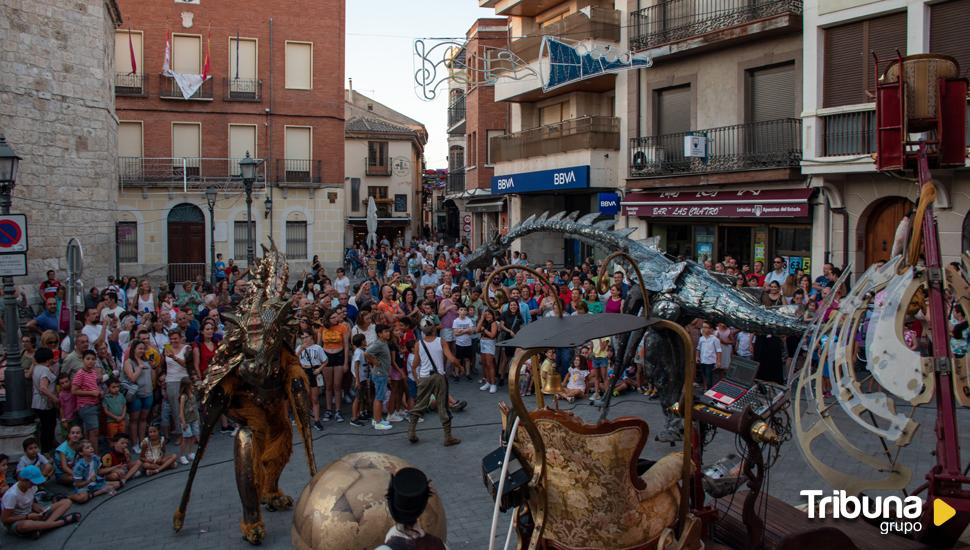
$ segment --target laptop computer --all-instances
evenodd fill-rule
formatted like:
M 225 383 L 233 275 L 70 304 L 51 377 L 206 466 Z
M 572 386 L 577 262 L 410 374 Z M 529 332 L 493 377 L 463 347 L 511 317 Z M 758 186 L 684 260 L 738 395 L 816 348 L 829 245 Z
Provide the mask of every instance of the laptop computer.
M 752 388 L 760 363 L 738 356 L 732 356 L 729 370 L 724 378 L 709 389 L 703 395 L 724 406 L 729 406 L 742 397 Z

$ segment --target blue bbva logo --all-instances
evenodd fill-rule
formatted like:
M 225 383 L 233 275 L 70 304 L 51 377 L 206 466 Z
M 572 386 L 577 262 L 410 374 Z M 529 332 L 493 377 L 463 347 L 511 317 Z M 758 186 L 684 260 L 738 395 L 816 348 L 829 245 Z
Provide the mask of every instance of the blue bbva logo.
M 509 177 L 510 178 L 502 178 L 497 180 L 497 186 L 498 190 L 506 190 L 514 188 L 514 183 L 513 178 Z
M 558 172 L 553 175 L 553 179 L 554 185 L 564 185 L 576 182 L 576 174 L 572 171 L 567 172 Z
M 615 200 L 601 200 L 600 203 L 600 208 L 603 209 L 617 208 L 617 201 Z

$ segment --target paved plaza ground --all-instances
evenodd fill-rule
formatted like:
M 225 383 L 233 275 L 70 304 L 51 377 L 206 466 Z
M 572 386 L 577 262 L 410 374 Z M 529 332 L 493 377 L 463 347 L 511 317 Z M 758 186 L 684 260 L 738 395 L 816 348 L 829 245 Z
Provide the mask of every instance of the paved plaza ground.
M 241 510 L 234 482 L 231 438 L 224 435 L 214 436 L 196 481 L 183 532 L 176 534 L 171 530 L 171 520 L 189 470 L 184 466 L 153 479 L 138 478 L 113 498 L 102 497 L 77 509 L 85 516 L 78 526 L 63 528 L 36 541 L 15 539 L 6 534 L 0 535 L 0 547 L 14 549 L 32 548 L 55 549 L 120 547 L 146 549 L 158 548 L 199 549 L 249 548 L 241 538 L 238 526 Z M 436 416 L 429 416 L 421 426 L 422 442 L 413 446 L 406 440 L 406 423 L 396 424 L 393 431 L 383 432 L 341 424 L 329 423 L 325 432 L 314 432 L 317 463 L 321 468 L 349 452 L 372 450 L 400 456 L 428 473 L 445 504 L 448 523 L 448 545 L 455 550 L 487 549 L 492 502 L 481 481 L 480 459 L 498 445 L 500 424 L 496 403 L 508 395 L 479 392 L 477 383 L 463 382 L 451 385 L 453 393 L 471 403 L 466 411 L 455 415 L 456 435 L 464 440 L 461 446 L 442 448 L 440 425 Z M 783 445 L 780 459 L 771 471 L 769 493 L 791 503 L 799 503 L 801 489 L 828 489 L 822 480 L 807 467 L 794 441 Z M 914 415 L 922 424 L 912 445 L 905 450 L 906 462 L 914 471 L 914 486 L 931 464 L 934 441 L 932 430 L 933 408 L 918 409 Z M 633 415 L 645 417 L 654 434 L 662 427 L 661 405 L 640 395 L 628 394 L 617 400 L 610 417 Z M 264 513 L 268 532 L 264 548 L 289 548 L 292 512 Z M 303 453 L 297 448 L 280 481 L 285 491 L 296 499 L 309 480 Z M 720 431 L 706 451 L 705 463 L 734 451 L 735 436 Z M 655 459 L 674 449 L 654 441 L 652 434 L 643 455 Z M 563 404 L 563 408 L 573 407 L 584 419 L 595 420 L 598 411 L 584 403 L 576 405 Z M 964 429 L 961 448 L 970 450 L 970 430 Z M 970 427 L 970 412 L 960 411 L 957 420 Z M 835 450 L 821 446 L 820 454 L 831 459 Z M 498 531 L 504 534 L 510 516 L 504 515 Z M 878 441 L 871 438 L 867 448 L 875 452 Z

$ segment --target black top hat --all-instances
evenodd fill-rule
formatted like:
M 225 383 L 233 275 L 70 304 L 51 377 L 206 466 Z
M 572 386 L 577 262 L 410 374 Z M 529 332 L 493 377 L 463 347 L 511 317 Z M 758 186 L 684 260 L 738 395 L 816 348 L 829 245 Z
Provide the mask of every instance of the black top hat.
M 401 469 L 392 476 L 388 488 L 387 499 L 391 517 L 398 523 L 406 525 L 413 525 L 424 511 L 431 493 L 427 476 L 421 471 L 412 467 L 406 467 Z

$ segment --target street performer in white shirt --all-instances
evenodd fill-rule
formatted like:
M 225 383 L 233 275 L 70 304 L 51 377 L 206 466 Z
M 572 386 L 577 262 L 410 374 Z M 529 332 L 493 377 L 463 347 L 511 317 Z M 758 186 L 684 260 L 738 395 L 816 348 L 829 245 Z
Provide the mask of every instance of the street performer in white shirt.
M 443 446 L 450 446 L 459 444 L 461 440 L 452 436 L 451 431 L 452 416 L 448 406 L 448 386 L 445 374 L 445 358 L 456 367 L 459 363 L 457 359 L 435 334 L 436 325 L 433 319 L 427 317 L 420 320 L 420 328 L 423 336 L 415 345 L 415 358 L 412 367 L 417 385 L 417 402 L 409 413 L 409 427 L 408 438 L 411 443 L 418 443 L 418 437 L 416 432 L 417 424 L 425 412 L 429 410 L 433 395 L 444 432 Z

